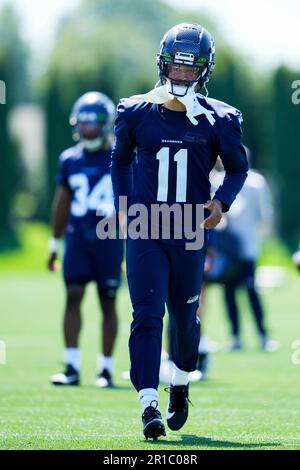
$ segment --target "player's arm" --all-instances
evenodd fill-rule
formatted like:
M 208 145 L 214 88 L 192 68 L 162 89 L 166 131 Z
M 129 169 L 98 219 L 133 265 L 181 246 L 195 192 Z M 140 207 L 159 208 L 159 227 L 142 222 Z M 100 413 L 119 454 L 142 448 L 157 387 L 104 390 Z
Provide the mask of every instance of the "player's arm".
M 132 194 L 133 186 L 133 169 L 134 151 L 136 144 L 132 129 L 125 116 L 125 109 L 124 105 L 121 101 L 118 107 L 118 113 L 115 125 L 115 143 L 112 151 L 110 168 L 114 195 L 114 201 L 116 210 L 119 214 L 119 218 L 122 231 L 125 237 L 126 227 L 126 217 L 120 206 L 120 197 L 126 197 L 128 206 L 129 206 Z
M 203 222 L 203 226 L 210 229 L 215 227 L 220 221 L 222 217 L 222 212 L 227 212 L 238 194 L 242 188 L 247 176 L 248 169 L 249 169 L 246 152 L 242 142 L 242 136 L 241 123 L 242 119 L 240 111 L 234 110 L 237 112 L 228 114 L 222 121 L 222 124 L 219 123 L 218 137 L 219 143 L 219 154 L 225 170 L 225 176 L 222 184 L 217 190 L 212 201 L 208 201 L 204 206 L 211 212 L 209 217 Z
M 57 182 L 57 187 L 52 205 L 51 221 L 52 231 L 52 236 L 49 241 L 49 251 L 48 266 L 49 270 L 54 271 L 55 269 L 55 264 L 60 243 L 60 240 L 64 233 L 68 220 L 72 195 L 71 189 L 69 185 L 68 159 L 65 152 L 60 155 L 58 163 L 58 172 L 56 180 Z
M 49 252 L 48 267 L 50 271 L 55 271 L 55 263 L 57 258 L 57 254 L 59 247 L 60 241 L 65 231 L 68 221 L 70 209 L 71 197 L 71 193 L 69 189 L 61 185 L 59 185 L 56 190 L 52 206 L 52 219 L 51 223 L 52 227 L 52 236 L 49 241 Z
M 54 239 L 61 239 L 65 231 L 68 221 L 70 209 L 71 197 L 71 193 L 68 189 L 63 186 L 59 185 L 56 190 L 53 202 L 52 209 L 52 231 Z

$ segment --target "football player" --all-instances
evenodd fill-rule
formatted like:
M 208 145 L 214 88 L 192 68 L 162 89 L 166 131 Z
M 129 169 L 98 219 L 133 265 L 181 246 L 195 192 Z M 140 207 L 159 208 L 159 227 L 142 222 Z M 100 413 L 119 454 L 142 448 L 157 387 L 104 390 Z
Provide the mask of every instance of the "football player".
M 205 218 L 202 222 L 204 242 L 203 248 L 188 249 L 185 236 L 178 237 L 178 227 L 171 223 L 170 238 L 164 236 L 161 223 L 158 236 L 152 237 L 153 220 L 151 214 L 148 218 L 151 234 L 139 238 L 131 235 L 128 227 L 126 252 L 127 262 L 127 274 L 133 310 L 133 318 L 129 343 L 131 366 L 131 380 L 138 393 L 142 408 L 142 418 L 144 437 L 156 439 L 166 432 L 158 404 L 158 389 L 163 320 L 166 302 L 169 311 L 172 348 L 172 358 L 174 362 L 167 413 L 167 424 L 171 430 L 180 430 L 188 418 L 189 391 L 188 376 L 196 368 L 200 331 L 196 314 L 203 273 L 207 230 L 213 228 L 220 222 L 223 212 L 227 212 L 247 177 L 248 165 L 241 134 L 241 112 L 229 105 L 214 99 L 209 99 L 199 93 L 208 81 L 214 66 L 215 47 L 212 36 L 199 24 L 183 23 L 175 26 L 166 33 L 161 43 L 157 59 L 161 84 L 148 93 L 121 100 L 115 127 L 116 139 L 112 154 L 111 170 L 116 209 L 122 213 L 123 206 L 120 197 L 127 197 L 131 207 L 138 202 L 149 210 L 158 206 L 170 207 L 176 203 L 183 211 L 190 207 L 195 217 L 200 206 L 205 209 Z M 220 154 L 227 175 L 211 201 L 210 194 L 209 174 Z M 137 165 L 133 174 L 132 165 L 134 148 L 137 156 Z
M 79 140 L 78 144 L 62 153 L 59 160 L 58 184 L 53 204 L 52 228 L 53 236 L 49 243 L 50 252 L 48 266 L 51 271 L 55 270 L 59 241 L 65 235 L 65 248 L 63 260 L 63 271 L 66 288 L 66 302 L 64 318 L 65 355 L 64 360 L 66 367 L 64 372 L 53 375 L 49 378 L 54 385 L 79 385 L 80 361 L 79 336 L 81 327 L 81 304 L 87 283 L 94 281 L 97 285 L 99 299 L 103 314 L 102 337 L 103 354 L 99 357 L 97 386 L 102 387 L 112 386 L 113 351 L 117 334 L 116 294 L 120 283 L 123 252 L 123 240 L 101 240 L 97 237 L 96 228 L 100 218 L 113 216 L 114 211 L 112 185 L 109 167 L 111 150 L 113 125 L 115 116 L 115 106 L 107 96 L 99 92 L 87 92 L 75 102 L 70 118 L 74 139 Z

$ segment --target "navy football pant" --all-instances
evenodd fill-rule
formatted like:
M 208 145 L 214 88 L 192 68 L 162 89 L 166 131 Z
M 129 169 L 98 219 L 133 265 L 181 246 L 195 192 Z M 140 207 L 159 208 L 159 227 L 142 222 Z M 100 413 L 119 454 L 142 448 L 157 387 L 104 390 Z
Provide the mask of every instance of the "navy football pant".
M 255 320 L 258 332 L 264 336 L 267 334 L 266 328 L 264 324 L 264 313 L 259 294 L 255 286 L 255 260 L 249 260 L 247 261 L 243 261 L 240 272 L 238 277 L 231 282 L 226 284 L 224 293 L 225 295 L 225 299 L 228 315 L 230 321 L 232 333 L 235 337 L 240 334 L 239 314 L 236 298 L 236 292 L 238 287 L 244 287 L 246 288 L 250 304 Z
M 146 388 L 157 388 L 159 383 L 159 375 L 162 341 L 163 320 L 165 309 L 167 303 L 170 320 L 172 358 L 177 367 L 182 370 L 188 372 L 195 370 L 198 354 L 198 349 L 200 334 L 200 323 L 196 316 L 202 280 L 205 254 L 205 248 L 197 251 L 186 251 L 184 246 L 177 246 L 165 244 L 154 240 L 134 240 L 128 239 L 126 252 L 127 262 L 127 274 L 130 294 L 133 307 L 133 318 L 129 343 L 131 366 L 130 374 L 132 382 L 137 391 Z

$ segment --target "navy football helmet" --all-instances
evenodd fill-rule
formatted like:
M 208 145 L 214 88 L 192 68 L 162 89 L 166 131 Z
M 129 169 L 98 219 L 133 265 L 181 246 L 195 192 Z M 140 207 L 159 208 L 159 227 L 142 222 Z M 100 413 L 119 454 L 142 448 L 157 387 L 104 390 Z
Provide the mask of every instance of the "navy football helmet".
M 164 36 L 160 44 L 160 49 L 157 55 L 157 63 L 159 70 L 159 76 L 162 84 L 168 83 L 172 94 L 176 96 L 184 96 L 190 87 L 194 87 L 195 91 L 200 90 L 208 82 L 215 65 L 215 47 L 213 37 L 201 25 L 189 23 L 181 23 L 170 29 Z M 190 76 L 181 80 L 179 79 L 174 80 L 169 76 L 174 63 L 180 70 L 180 66 L 186 70 L 195 71 Z M 176 85 L 182 87 L 185 92 L 178 95 L 176 92 Z
M 94 151 L 100 148 L 107 139 L 109 134 L 112 133 L 115 116 L 115 106 L 111 100 L 103 93 L 92 91 L 84 94 L 74 103 L 69 121 L 73 131 L 73 137 L 75 141 L 80 141 L 87 150 Z

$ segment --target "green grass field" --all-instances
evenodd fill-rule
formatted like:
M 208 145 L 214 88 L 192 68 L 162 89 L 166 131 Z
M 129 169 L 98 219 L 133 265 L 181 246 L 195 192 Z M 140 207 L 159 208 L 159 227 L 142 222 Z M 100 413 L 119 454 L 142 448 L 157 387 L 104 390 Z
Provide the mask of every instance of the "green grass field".
M 118 387 L 114 390 L 100 390 L 95 388 L 95 367 L 99 338 L 99 315 L 94 287 L 90 286 L 84 305 L 84 328 L 81 339 L 83 359 L 82 384 L 80 388 L 53 388 L 48 382 L 48 376 L 61 368 L 62 347 L 61 326 L 61 314 L 64 295 L 63 286 L 58 274 L 0 274 L 1 322 L 1 340 L 6 342 L 7 365 L 0 365 L 0 449 L 9 449 L 204 449 L 300 449 L 300 366 L 292 363 L 292 342 L 300 337 L 299 300 L 299 278 L 292 275 L 281 288 L 264 292 L 264 302 L 269 313 L 268 320 L 274 337 L 280 341 L 281 347 L 278 353 L 269 354 L 258 351 L 254 329 L 243 295 L 240 299 L 243 309 L 243 331 L 246 347 L 243 353 L 218 353 L 214 354 L 210 381 L 191 385 L 191 399 L 194 405 L 191 409 L 189 420 L 183 429 L 177 433 L 168 431 L 167 437 L 155 442 L 143 441 L 139 403 L 130 383 L 122 380 L 119 375 L 129 364 L 127 347 L 131 310 L 125 283 L 119 295 L 120 333 L 116 353 L 116 379 Z M 207 332 L 213 339 L 222 343 L 228 338 L 219 288 L 212 288 L 209 294 L 207 306 Z M 167 395 L 161 386 L 160 393 L 161 409 L 165 410 Z

